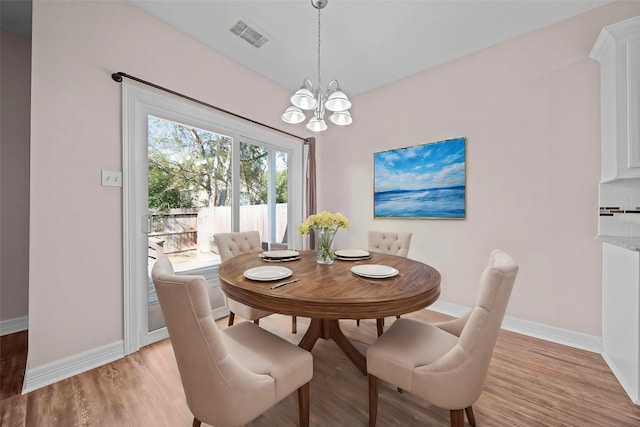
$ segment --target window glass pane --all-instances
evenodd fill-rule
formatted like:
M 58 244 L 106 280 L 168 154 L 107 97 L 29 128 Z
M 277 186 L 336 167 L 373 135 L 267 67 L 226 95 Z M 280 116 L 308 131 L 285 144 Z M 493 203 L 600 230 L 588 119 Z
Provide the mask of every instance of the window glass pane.
M 287 247 L 287 229 L 288 221 L 287 217 L 288 195 L 288 155 L 284 152 L 276 152 L 276 190 L 276 217 L 275 222 L 276 226 L 275 235 L 275 241 L 271 241 L 274 247 L 283 249 Z
M 240 177 L 239 214 L 239 231 L 259 230 L 263 242 L 268 235 L 268 219 L 269 215 L 268 208 L 269 153 L 267 148 L 257 145 L 245 142 L 240 142 L 240 165 L 239 165 Z
M 171 208 L 196 208 L 206 206 L 230 206 L 230 187 L 231 137 L 150 116 L 149 121 L 149 206 L 156 209 Z
M 203 261 L 211 264 L 219 262 L 219 256 L 210 250 L 213 233 L 231 231 L 231 137 L 156 117 L 148 116 L 148 202 L 150 227 L 149 240 L 149 266 L 161 250 L 171 259 L 177 273 L 185 269 L 189 263 Z M 148 303 L 149 307 L 148 320 L 149 332 L 165 326 L 158 304 L 153 282 L 149 279 Z

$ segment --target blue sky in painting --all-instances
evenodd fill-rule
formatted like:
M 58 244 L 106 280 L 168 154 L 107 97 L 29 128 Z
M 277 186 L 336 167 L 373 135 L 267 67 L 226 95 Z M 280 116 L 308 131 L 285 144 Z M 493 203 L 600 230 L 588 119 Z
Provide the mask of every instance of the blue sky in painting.
M 375 192 L 380 192 L 396 190 L 417 190 L 465 185 L 465 142 L 464 137 L 450 140 L 381 152 L 374 155 L 375 171 Z

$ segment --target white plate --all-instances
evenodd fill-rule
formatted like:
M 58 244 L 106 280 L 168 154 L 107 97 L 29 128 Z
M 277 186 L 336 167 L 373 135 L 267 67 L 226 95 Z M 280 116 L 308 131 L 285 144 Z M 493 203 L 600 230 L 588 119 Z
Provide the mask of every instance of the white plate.
M 299 257 L 300 255 L 298 251 L 292 250 L 276 250 L 272 251 L 266 251 L 261 253 L 260 256 L 264 258 L 278 259 L 281 258 L 288 258 Z
M 268 281 L 279 280 L 288 277 L 292 275 L 292 271 L 288 268 L 277 266 L 265 266 L 261 267 L 257 267 L 249 269 L 244 272 L 244 276 L 249 279 L 259 281 Z
M 302 258 L 299 256 L 295 256 L 297 257 L 285 258 L 270 258 L 262 257 L 262 260 L 266 262 L 274 263 L 285 262 L 300 260 Z
M 340 257 L 347 258 L 362 258 L 367 257 L 371 254 L 368 251 L 359 249 L 340 249 L 335 252 L 336 255 Z
M 370 259 L 371 257 L 372 256 L 354 257 L 348 257 L 336 256 L 336 259 L 346 261 L 356 261 Z
M 399 274 L 398 270 L 392 267 L 383 265 L 373 264 L 366 264 L 362 265 L 358 265 L 351 268 L 351 271 L 356 274 L 364 277 L 373 278 L 387 278 L 392 277 Z

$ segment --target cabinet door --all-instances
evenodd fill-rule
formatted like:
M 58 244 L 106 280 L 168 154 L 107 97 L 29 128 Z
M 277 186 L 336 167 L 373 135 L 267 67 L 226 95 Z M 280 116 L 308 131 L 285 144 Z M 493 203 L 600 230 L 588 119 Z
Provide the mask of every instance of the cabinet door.
M 640 67 L 640 16 L 604 27 L 591 53 L 591 57 L 599 61 L 601 65 L 602 165 L 602 183 L 621 179 L 640 178 Z
M 640 283 L 640 253 L 605 242 L 603 246 L 603 292 L 602 296 L 603 304 L 602 310 L 603 330 L 603 357 L 631 399 L 636 404 L 640 403 Z
M 639 106 L 640 102 L 640 38 L 627 42 L 627 85 L 628 89 L 627 108 L 628 144 L 629 161 L 628 168 L 640 168 L 640 110 Z

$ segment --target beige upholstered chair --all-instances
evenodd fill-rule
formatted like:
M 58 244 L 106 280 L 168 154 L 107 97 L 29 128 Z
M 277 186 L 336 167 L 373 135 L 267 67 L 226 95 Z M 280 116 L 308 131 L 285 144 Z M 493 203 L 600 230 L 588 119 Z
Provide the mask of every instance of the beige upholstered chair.
M 197 427 L 204 423 L 217 426 L 243 426 L 298 389 L 299 426 L 309 426 L 309 383 L 313 374 L 313 361 L 310 353 L 274 335 L 250 322 L 244 322 L 219 331 L 213 319 L 205 279 L 201 276 L 175 275 L 171 264 L 166 256 L 160 256 L 152 268 L 152 277 L 167 327 L 179 370 L 188 405 L 194 416 L 193 426 Z
M 368 233 L 368 250 L 374 252 L 389 254 L 406 257 L 408 256 L 412 235 L 412 233 L 404 232 L 396 233 L 392 232 L 370 231 Z M 382 335 L 384 328 L 384 318 L 379 318 L 377 321 L 377 331 L 378 337 Z M 359 325 L 359 320 L 357 320 L 357 324 Z M 398 320 L 401 316 L 397 316 Z
M 248 232 L 214 233 L 214 242 L 216 245 L 222 262 L 241 254 L 252 252 L 261 253 L 263 249 L 259 233 L 258 231 L 246 231 Z M 259 324 L 259 319 L 274 313 L 268 311 L 260 310 L 234 300 L 224 295 L 224 299 L 229 311 L 229 317 L 228 326 L 233 325 L 236 313 L 237 314 L 248 320 L 254 321 L 254 323 Z M 295 317 L 292 317 L 292 333 L 297 333 L 297 322 Z
M 398 233 L 374 231 L 368 231 L 368 250 L 370 251 L 396 255 L 406 257 L 408 256 L 412 235 L 412 233 L 404 232 Z
M 373 427 L 376 423 L 379 379 L 420 397 L 439 407 L 449 409 L 452 427 L 464 426 L 464 409 L 471 425 L 475 426 L 472 404 L 479 398 L 484 385 L 490 361 L 518 270 L 516 262 L 501 250 L 493 250 L 489 264 L 482 273 L 475 307 L 467 314 L 461 318 L 446 322 L 431 324 L 405 318 L 399 319 L 367 350 L 367 368 L 369 375 L 369 426 Z

